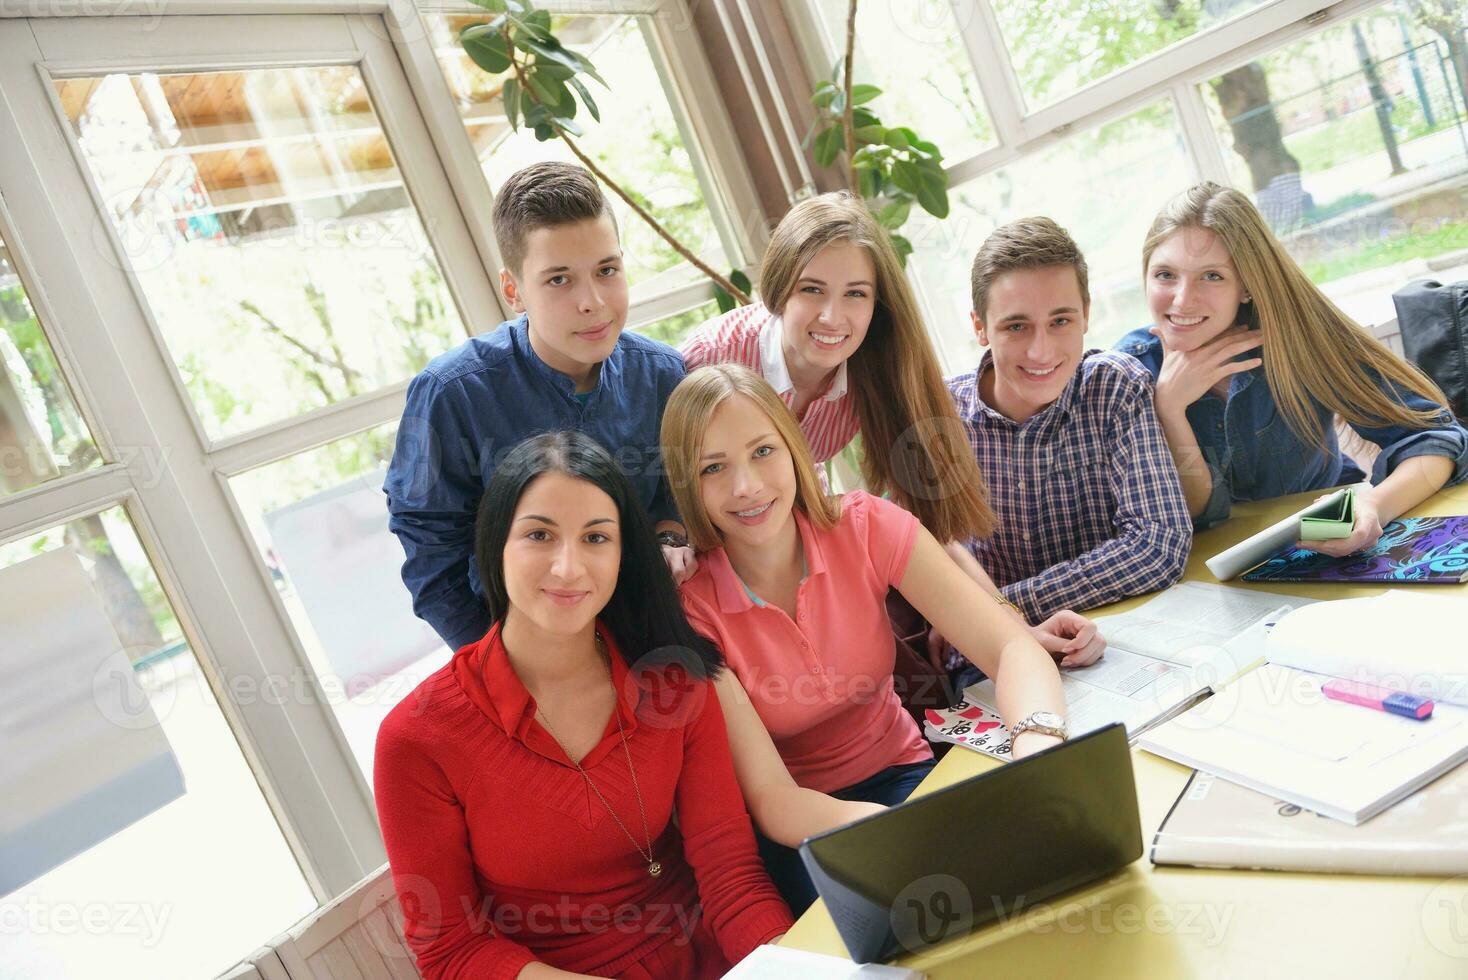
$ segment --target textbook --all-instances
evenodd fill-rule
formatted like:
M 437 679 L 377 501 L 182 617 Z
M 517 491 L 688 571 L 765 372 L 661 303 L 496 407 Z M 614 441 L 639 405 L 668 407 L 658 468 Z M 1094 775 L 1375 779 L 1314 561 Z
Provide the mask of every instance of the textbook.
M 1126 726 L 1130 740 L 1188 707 L 1263 659 L 1268 632 L 1284 614 L 1313 602 L 1306 598 L 1266 594 L 1204 583 L 1186 582 L 1170 588 L 1131 612 L 1098 618 L 1096 622 L 1108 645 L 1101 659 L 1087 667 L 1061 670 L 1062 688 L 1066 699 L 1068 735 L 1074 737 L 1119 721 Z M 930 740 L 951 742 L 1001 759 L 1009 757 L 1009 738 L 998 714 L 994 683 L 987 679 L 965 689 L 963 701 L 947 710 L 928 709 L 923 730 Z
M 1220 581 L 1227 581 L 1252 568 L 1271 556 L 1301 540 L 1308 522 L 1315 520 L 1337 521 L 1346 507 L 1346 498 L 1353 497 L 1355 486 L 1342 488 L 1207 560 L 1206 565 Z M 1323 533 L 1334 534 L 1326 525 Z
M 1154 835 L 1150 856 L 1153 864 L 1288 871 L 1437 876 L 1468 874 L 1468 766 L 1460 766 L 1364 824 L 1353 826 L 1196 770 Z
M 723 980 L 787 980 L 791 977 L 799 977 L 803 980 L 924 980 L 926 974 L 900 967 L 878 964 L 859 965 L 848 959 L 766 944 L 756 948 L 724 976 Z
M 1303 671 L 1270 662 L 1256 668 L 1214 691 L 1212 696 L 1143 734 L 1137 745 L 1150 752 L 1354 826 L 1368 820 L 1468 758 L 1468 708 L 1439 702 L 1430 718 L 1422 721 L 1325 698 L 1321 688 L 1332 676 Z
M 1377 543 L 1369 548 L 1349 556 L 1338 558 L 1291 546 L 1262 562 L 1242 576 L 1245 582 L 1372 582 L 1402 584 L 1461 584 L 1468 580 L 1468 516 L 1403 518 L 1388 523 Z

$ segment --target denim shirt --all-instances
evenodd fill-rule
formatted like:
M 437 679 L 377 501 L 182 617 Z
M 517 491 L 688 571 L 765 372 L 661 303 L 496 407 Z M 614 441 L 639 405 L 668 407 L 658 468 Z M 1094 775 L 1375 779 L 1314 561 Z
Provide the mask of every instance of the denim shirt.
M 1232 502 L 1263 499 L 1360 481 L 1365 475 L 1340 451 L 1331 411 L 1321 405 L 1315 405 L 1328 449 L 1324 453 L 1294 432 L 1278 410 L 1262 367 L 1233 375 L 1226 400 L 1209 392 L 1185 410 L 1212 479 L 1212 493 L 1204 511 L 1193 522 L 1200 531 L 1228 518 Z M 1441 423 L 1432 429 L 1413 429 L 1398 425 L 1368 426 L 1351 424 L 1363 439 L 1382 447 L 1371 472 L 1371 483 L 1378 484 L 1406 459 L 1429 455 L 1446 456 L 1455 462 L 1447 486 L 1468 479 L 1468 433 L 1446 409 L 1408 390 L 1382 387 L 1411 409 L 1438 409 Z M 1125 335 L 1115 348 L 1133 356 L 1156 378 L 1161 370 L 1163 355 L 1161 340 L 1142 327 Z
M 482 638 L 491 623 L 473 558 L 475 514 L 496 467 L 518 443 L 535 434 L 564 429 L 582 430 L 606 447 L 655 521 L 677 518 L 659 450 L 659 433 L 665 402 L 686 371 L 674 348 L 625 330 L 601 367 L 596 388 L 578 398 L 572 379 L 546 365 L 530 347 L 527 317 L 523 315 L 436 358 L 410 383 L 394 452 L 383 489 L 388 498 L 389 526 L 405 550 L 402 578 L 412 595 L 414 612 L 432 626 L 453 650 Z

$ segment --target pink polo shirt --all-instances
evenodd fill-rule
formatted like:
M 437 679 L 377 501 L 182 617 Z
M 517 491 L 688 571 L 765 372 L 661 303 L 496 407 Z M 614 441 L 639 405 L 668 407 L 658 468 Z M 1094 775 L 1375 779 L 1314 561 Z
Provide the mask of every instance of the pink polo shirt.
M 797 784 L 826 793 L 855 784 L 890 766 L 927 760 L 932 754 L 912 718 L 904 710 L 893 686 L 894 641 L 885 606 L 886 594 L 905 574 L 919 526 L 916 517 L 894 504 L 859 490 L 844 495 L 839 523 L 829 531 L 818 531 L 798 509 L 795 513 L 808 571 L 798 589 L 795 620 L 777 606 L 753 601 L 722 548 L 701 556 L 697 573 L 680 587 L 683 605 L 692 626 L 718 644 L 753 703 Z

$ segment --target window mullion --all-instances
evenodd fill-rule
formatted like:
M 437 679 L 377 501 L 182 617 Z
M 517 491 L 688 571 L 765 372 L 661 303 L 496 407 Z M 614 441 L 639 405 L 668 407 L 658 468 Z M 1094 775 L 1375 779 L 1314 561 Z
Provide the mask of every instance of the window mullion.
M 998 21 L 989 0 L 950 0 L 953 11 L 1000 146 L 1012 147 L 1023 143 L 1027 136 L 1024 118 L 1024 100 L 1005 45 Z
M 1172 87 L 1172 95 L 1183 137 L 1199 179 L 1205 179 L 1227 184 L 1230 180 L 1224 155 L 1209 120 L 1207 108 L 1197 83 L 1180 82 Z
M 497 283 L 502 263 L 492 228 L 493 199 L 467 131 L 457 111 L 455 101 L 439 67 L 428 29 L 417 7 L 391 3 L 381 16 L 407 81 L 478 254 L 478 258 L 491 283 Z M 491 329 L 510 316 L 498 291 L 494 289 L 493 304 L 482 311 L 465 310 L 464 325 L 469 334 Z M 361 22 L 353 25 L 353 31 L 362 29 Z M 466 4 L 471 11 L 484 12 Z

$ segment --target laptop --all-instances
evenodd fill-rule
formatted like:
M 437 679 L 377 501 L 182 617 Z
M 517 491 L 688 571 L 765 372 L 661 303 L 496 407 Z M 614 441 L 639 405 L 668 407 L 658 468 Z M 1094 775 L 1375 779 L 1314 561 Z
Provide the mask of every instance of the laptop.
M 869 963 L 957 938 L 990 921 L 1017 915 L 1033 904 L 1118 871 L 1141 856 L 1143 848 L 1132 764 L 1124 727 L 1119 722 L 803 842 L 800 854 L 854 962 Z

